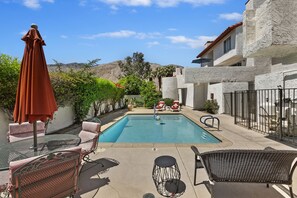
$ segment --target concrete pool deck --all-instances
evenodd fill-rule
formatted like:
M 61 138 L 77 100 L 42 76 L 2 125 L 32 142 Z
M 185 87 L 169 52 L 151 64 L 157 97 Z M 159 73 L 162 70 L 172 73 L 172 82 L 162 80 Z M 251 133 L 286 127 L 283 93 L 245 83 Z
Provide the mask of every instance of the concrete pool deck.
M 90 198 L 88 197 L 119 198 L 141 198 L 147 193 L 153 194 L 156 198 L 162 197 L 156 190 L 152 177 L 152 170 L 155 158 L 164 155 L 170 155 L 176 158 L 181 174 L 181 179 L 186 185 L 185 193 L 180 197 L 189 198 L 211 198 L 206 172 L 202 169 L 198 170 L 197 177 L 197 182 L 202 184 L 195 186 L 193 185 L 194 171 L 194 154 L 190 148 L 190 144 L 122 144 L 100 143 L 95 155 L 91 153 L 91 158 L 104 164 L 103 168 L 95 164 L 85 164 L 80 175 L 80 189 L 78 193 L 75 197 Z M 222 140 L 222 143 L 216 144 L 196 144 L 201 152 L 219 149 L 261 149 L 270 146 L 276 149 L 286 149 L 291 150 L 296 148 L 268 138 L 264 135 L 235 125 L 232 117 L 225 115 L 218 115 L 221 121 L 220 131 L 209 129 L 209 131 L 217 137 Z M 274 185 L 267 189 L 265 184 L 237 184 L 235 185 L 219 186 L 217 190 L 218 196 L 223 198 L 240 197 L 268 198 L 275 197 L 290 197 L 283 191 L 287 191 L 285 187 Z M 102 131 L 126 113 L 120 111 L 114 116 L 110 115 L 102 119 L 103 122 Z M 199 119 L 203 112 L 195 111 L 188 108 L 184 107 L 180 113 L 181 113 L 199 123 Z M 130 113 L 152 113 L 152 110 L 137 108 Z M 297 177 L 295 172 L 293 184 L 293 192 L 297 193 Z M 164 113 L 171 113 L 169 110 Z M 228 193 L 235 193 L 231 195 Z

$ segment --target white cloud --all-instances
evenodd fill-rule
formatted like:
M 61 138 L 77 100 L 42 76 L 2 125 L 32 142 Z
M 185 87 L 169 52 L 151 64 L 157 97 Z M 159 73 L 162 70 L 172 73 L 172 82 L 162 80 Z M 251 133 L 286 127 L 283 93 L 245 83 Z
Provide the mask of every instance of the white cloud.
M 232 13 L 228 13 L 220 14 L 219 17 L 221 19 L 230 20 L 237 21 L 241 21 L 242 19 L 242 14 L 234 12 Z
M 60 35 L 60 38 L 65 39 L 67 39 L 69 37 L 65 35 Z
M 161 34 L 157 32 L 150 33 L 134 32 L 136 31 L 126 30 L 119 30 L 121 31 L 112 32 L 108 32 L 91 35 L 86 36 L 82 36 L 82 38 L 87 39 L 94 39 L 102 37 L 113 38 L 126 38 L 133 37 L 139 39 L 148 39 L 157 38 L 161 36 Z
M 223 3 L 227 0 L 99 0 L 102 2 L 109 5 L 128 6 L 150 6 L 154 4 L 160 7 L 172 7 L 177 6 L 180 4 L 190 4 L 194 6 L 201 6 L 201 5 L 218 4 Z
M 168 28 L 168 31 L 177 31 L 177 29 L 175 28 Z
M 117 5 L 134 6 L 150 6 L 151 4 L 151 0 L 100 0 L 101 2 L 111 5 Z
M 194 38 L 188 38 L 184 36 L 168 36 L 167 38 L 172 42 L 170 43 L 177 44 L 183 44 L 191 48 L 196 49 L 204 46 L 204 44 L 208 41 L 214 40 L 217 37 L 215 36 L 199 36 L 193 39 Z
M 157 45 L 161 45 L 160 44 L 158 41 L 154 41 L 152 42 L 148 42 L 147 44 L 149 48 Z
M 24 0 L 23 2 L 24 6 L 25 6 L 32 9 L 37 9 L 41 7 L 40 2 L 39 4 L 39 0 Z
M 40 0 L 27 0 L 23 0 L 23 5 L 31 9 L 39 9 L 41 6 Z M 54 3 L 54 0 L 41 0 L 43 2 L 50 3 Z
M 157 32 L 147 33 L 140 33 L 142 32 L 138 33 L 135 35 L 136 38 L 141 39 L 151 39 L 161 37 L 161 33 Z
M 177 6 L 179 4 L 185 3 L 190 4 L 194 6 L 208 5 L 211 4 L 220 4 L 225 2 L 225 0 L 156 0 L 157 5 L 159 5 L 161 7 L 168 7 Z
M 54 3 L 56 1 L 54 0 L 41 0 L 48 3 Z
M 96 34 L 87 36 L 83 36 L 82 38 L 87 39 L 94 39 L 102 37 L 117 38 L 126 38 L 136 35 L 136 32 L 128 30 L 120 30 L 122 31 L 114 32 L 109 32 Z
M 87 2 L 87 0 L 80 0 L 79 3 L 80 6 L 86 6 Z
M 115 5 L 113 5 L 110 7 L 113 11 L 117 11 L 118 9 L 119 8 Z

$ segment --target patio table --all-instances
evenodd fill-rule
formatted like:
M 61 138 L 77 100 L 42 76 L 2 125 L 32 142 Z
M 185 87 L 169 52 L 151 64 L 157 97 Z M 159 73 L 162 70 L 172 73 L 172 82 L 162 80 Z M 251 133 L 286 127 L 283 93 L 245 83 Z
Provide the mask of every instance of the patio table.
M 42 136 L 37 138 L 38 145 L 36 146 L 38 147 L 36 152 L 34 152 L 33 145 L 33 139 L 31 138 L 19 141 L 13 142 L 8 142 L 0 146 L 0 170 L 8 170 L 10 161 L 14 161 L 23 159 L 44 154 L 58 150 L 70 148 L 79 145 L 81 140 L 78 136 L 70 134 L 55 134 L 53 135 L 48 135 Z

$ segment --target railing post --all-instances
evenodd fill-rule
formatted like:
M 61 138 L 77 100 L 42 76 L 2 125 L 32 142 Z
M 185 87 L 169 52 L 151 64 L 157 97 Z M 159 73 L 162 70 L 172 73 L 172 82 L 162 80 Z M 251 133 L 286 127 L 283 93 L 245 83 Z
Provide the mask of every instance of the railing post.
M 248 129 L 251 129 L 251 115 L 250 117 L 251 109 L 251 103 L 250 105 L 251 102 L 250 97 L 251 93 L 250 95 L 250 90 L 247 90 L 247 109 L 248 117 L 247 115 L 248 123 Z
M 241 94 L 241 122 L 245 119 L 244 112 L 245 114 L 244 103 L 244 91 L 242 91 Z M 246 124 L 245 122 L 244 124 Z
M 234 113 L 234 124 L 237 124 L 237 91 L 235 91 L 234 94 L 234 108 L 235 106 Z
M 233 113 L 233 92 L 231 92 L 230 95 L 231 111 L 231 116 L 235 115 Z
M 283 114 L 282 116 L 283 112 L 283 89 L 281 88 L 279 88 L 279 113 L 280 117 L 279 118 L 280 134 L 280 140 L 282 140 L 283 134 L 283 126 L 282 128 Z

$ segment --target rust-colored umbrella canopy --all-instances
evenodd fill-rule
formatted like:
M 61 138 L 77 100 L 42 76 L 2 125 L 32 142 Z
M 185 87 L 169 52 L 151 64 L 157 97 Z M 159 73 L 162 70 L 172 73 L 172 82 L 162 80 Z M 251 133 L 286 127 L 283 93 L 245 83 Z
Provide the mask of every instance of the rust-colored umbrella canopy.
M 21 64 L 21 68 L 20 75 L 18 83 L 15 106 L 14 111 L 14 121 L 20 123 L 28 121 L 32 124 L 38 120 L 44 121 L 45 122 L 48 118 L 53 119 L 53 114 L 57 109 L 56 101 L 55 100 L 54 95 L 49 76 L 46 62 L 43 49 L 44 42 L 38 30 L 37 25 L 32 25 L 29 31 L 22 38 L 26 45 L 25 46 L 23 58 Z

